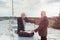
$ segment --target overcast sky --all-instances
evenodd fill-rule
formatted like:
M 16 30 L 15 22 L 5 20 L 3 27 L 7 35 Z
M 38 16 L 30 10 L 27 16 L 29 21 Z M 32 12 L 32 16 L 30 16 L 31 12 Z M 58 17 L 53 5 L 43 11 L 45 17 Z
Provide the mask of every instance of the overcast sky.
M 10 16 L 12 12 L 12 5 L 11 0 L 0 0 L 0 17 L 3 16 Z
M 48 17 L 58 16 L 59 12 L 60 4 L 60 0 L 13 0 L 14 13 L 14 16 L 18 17 L 18 15 L 19 17 L 22 12 L 25 12 L 28 17 L 39 17 L 42 10 L 45 10 L 47 14 Z M 11 16 L 12 14 L 12 0 L 0 0 L 0 16 Z

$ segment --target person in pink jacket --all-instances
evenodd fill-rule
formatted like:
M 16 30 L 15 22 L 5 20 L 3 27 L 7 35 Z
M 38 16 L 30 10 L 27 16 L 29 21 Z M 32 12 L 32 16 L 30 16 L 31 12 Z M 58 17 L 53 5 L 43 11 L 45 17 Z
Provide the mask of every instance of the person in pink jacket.
M 40 24 L 39 22 L 39 27 L 32 32 L 38 32 L 39 36 L 41 36 L 41 40 L 47 40 L 47 31 L 48 23 L 49 25 L 48 19 L 46 15 L 46 13 L 47 12 L 43 11 L 41 13 Z

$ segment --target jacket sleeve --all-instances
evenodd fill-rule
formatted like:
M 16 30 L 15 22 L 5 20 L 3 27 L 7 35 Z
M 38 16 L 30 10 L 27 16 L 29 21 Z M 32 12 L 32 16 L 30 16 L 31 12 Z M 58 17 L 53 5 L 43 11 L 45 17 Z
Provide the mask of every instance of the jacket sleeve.
M 40 18 L 40 19 L 39 23 L 40 21 L 39 26 L 40 26 L 41 21 L 42 23 L 43 18 Z M 40 27 L 38 27 L 38 28 L 33 31 L 37 32 Z
M 47 18 L 40 19 L 43 21 L 40 21 L 39 27 L 34 31 L 38 31 L 38 29 L 41 30 L 44 28 L 47 28 L 49 23 L 48 18 Z
M 21 18 L 18 18 L 17 21 L 18 29 L 17 27 L 17 32 L 18 34 L 21 29 L 21 23 L 20 22 Z

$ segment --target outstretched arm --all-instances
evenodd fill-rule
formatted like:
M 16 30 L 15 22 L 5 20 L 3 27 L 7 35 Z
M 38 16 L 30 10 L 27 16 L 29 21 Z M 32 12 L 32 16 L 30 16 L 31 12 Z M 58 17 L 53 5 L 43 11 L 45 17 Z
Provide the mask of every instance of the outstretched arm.
M 33 31 L 37 32 L 40 27 L 40 23 L 42 22 L 43 18 L 38 19 L 40 20 L 39 23 L 39 27 Z

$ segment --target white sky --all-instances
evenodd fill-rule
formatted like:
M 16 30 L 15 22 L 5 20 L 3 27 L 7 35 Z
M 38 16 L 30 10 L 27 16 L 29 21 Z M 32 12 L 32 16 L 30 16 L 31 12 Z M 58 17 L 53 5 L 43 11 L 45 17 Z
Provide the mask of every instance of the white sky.
M 60 4 L 60 0 L 13 0 L 14 13 L 14 16 L 18 16 L 16 17 L 21 16 L 19 15 L 23 12 L 25 12 L 28 17 L 39 17 L 42 10 L 45 10 L 47 14 L 48 17 L 57 16 L 58 16 L 59 12 Z M 10 0 L 6 1 L 8 0 L 0 0 L 1 1 L 2 1 L 0 4 L 0 16 L 11 16 L 12 14 L 12 1 Z M 4 5 L 5 5 L 5 6 L 4 7 Z
M 13 0 L 0 0 L 0 17 L 6 16 L 10 16 L 12 12 L 12 5 L 11 1 Z

